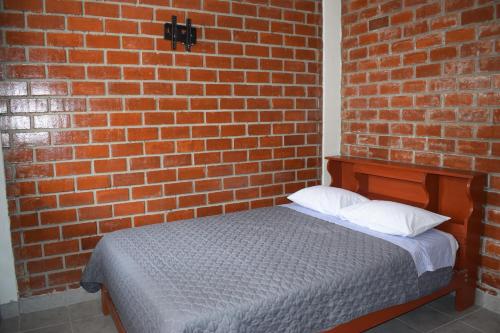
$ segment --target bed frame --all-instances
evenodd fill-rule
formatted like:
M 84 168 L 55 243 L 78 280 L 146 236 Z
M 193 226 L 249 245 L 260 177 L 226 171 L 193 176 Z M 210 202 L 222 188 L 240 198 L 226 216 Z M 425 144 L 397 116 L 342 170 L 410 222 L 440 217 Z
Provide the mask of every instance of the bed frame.
M 382 161 L 366 159 L 334 156 L 328 158 L 328 171 L 332 177 L 331 186 L 339 187 L 357 192 L 371 199 L 397 201 L 419 207 L 451 217 L 448 221 L 437 227 L 453 235 L 459 243 L 459 249 L 452 279 L 447 286 L 429 295 L 413 301 L 374 312 L 327 330 L 326 333 L 343 333 L 362 332 L 452 292 L 456 292 L 455 307 L 459 312 L 474 304 L 477 274 L 479 259 L 480 236 L 482 231 L 483 206 L 485 202 L 485 193 L 486 175 L 482 173 Z M 102 299 L 102 310 L 105 315 L 111 315 L 119 332 L 124 333 L 125 331 L 107 288 L 103 286 L 101 295 Z

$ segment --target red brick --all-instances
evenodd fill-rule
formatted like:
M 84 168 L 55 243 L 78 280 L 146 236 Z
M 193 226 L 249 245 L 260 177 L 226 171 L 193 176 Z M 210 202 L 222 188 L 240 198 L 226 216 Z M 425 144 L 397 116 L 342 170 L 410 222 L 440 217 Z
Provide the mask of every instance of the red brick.
M 119 48 L 120 46 L 120 39 L 118 36 L 104 35 L 93 35 L 87 34 L 86 37 L 86 43 L 87 47 L 94 48 Z
M 139 62 L 139 55 L 137 52 L 119 51 L 108 51 L 107 54 L 107 60 L 108 64 L 138 64 Z
M 180 196 L 179 199 L 179 208 L 183 208 L 190 207 L 205 205 L 207 201 L 206 196 L 205 194 L 192 194 L 194 195 Z
M 478 127 L 477 132 L 477 136 L 478 138 L 491 139 L 499 139 L 500 137 L 500 125 L 494 125 L 490 126 L 482 126 Z
M 82 250 L 94 249 L 97 243 L 101 238 L 103 236 L 93 236 L 89 237 L 81 238 L 81 244 Z
M 45 244 L 43 246 L 45 255 L 49 256 L 54 255 L 64 254 L 74 252 L 78 252 L 79 248 L 79 244 L 78 240 L 69 240 L 67 241 L 56 242 Z
M 115 217 L 116 216 L 131 215 L 139 214 L 143 214 L 145 211 L 145 203 L 141 201 L 142 202 L 128 202 L 119 204 L 115 204 L 113 208 Z
M 135 216 L 134 219 L 134 226 L 136 227 L 148 225 L 161 223 L 165 222 L 165 219 L 163 214 L 152 214 L 154 215 Z
M 452 1 L 448 1 L 445 3 L 445 7 L 446 11 L 455 11 L 460 9 L 464 9 L 470 7 L 474 5 L 474 1 L 470 0 L 450 0 Z
M 74 183 L 73 179 L 70 178 L 68 179 L 47 180 L 38 182 L 38 188 L 40 193 L 53 193 L 73 191 L 74 189 Z
M 88 253 L 81 253 L 67 256 L 66 255 L 64 259 L 66 268 L 72 268 L 76 267 L 85 266 L 89 260 L 91 256 L 91 252 L 86 252 Z
M 136 22 L 128 20 L 111 20 L 107 19 L 105 22 L 105 31 L 108 33 L 116 33 L 133 34 L 137 34 L 138 30 L 138 26 Z
M 110 118 L 112 127 L 113 126 L 126 126 L 141 125 L 142 123 L 142 114 L 138 113 L 119 113 L 121 114 L 114 113 L 116 114 L 111 114 Z
M 29 58 L 31 62 L 66 62 L 66 54 L 64 50 L 44 48 L 31 48 L 29 51 Z
M 122 171 L 126 171 L 127 169 L 127 163 L 125 159 L 108 159 L 104 160 L 95 160 L 94 162 L 94 166 L 95 172 L 100 173 L 117 172 Z
M 75 147 L 75 154 L 76 158 L 81 159 L 97 158 L 101 158 L 108 157 L 109 155 L 109 147 L 106 145 L 96 145 L 92 146 L 79 146 Z
M 192 209 L 185 209 L 187 210 L 170 211 L 167 216 L 167 221 L 170 222 L 181 220 L 194 218 L 194 210 Z
M 75 222 L 77 219 L 76 210 L 74 209 L 66 209 L 68 210 L 63 210 L 43 212 L 40 215 L 41 223 L 44 224 L 56 224 L 68 222 Z
M 101 19 L 96 18 L 76 17 L 71 17 L 71 16 L 67 18 L 68 26 L 68 30 L 87 31 L 98 32 L 102 32 L 103 30 L 103 24 Z
M 44 44 L 44 38 L 43 33 L 39 32 L 16 31 L 6 31 L 6 42 L 12 45 L 40 45 L 40 46 Z
M 443 47 L 445 48 L 434 49 L 430 51 L 430 55 L 431 61 L 438 61 L 450 59 L 455 58 L 457 55 L 457 51 L 455 47 Z
M 73 82 L 72 85 L 72 90 L 74 95 L 101 95 L 103 94 L 105 90 L 104 83 L 102 82 Z
M 27 265 L 28 270 L 30 274 L 36 273 L 47 272 L 57 270 L 63 268 L 63 263 L 61 257 L 44 259 L 33 261 L 29 261 Z
M 75 270 L 60 272 L 49 274 L 48 277 L 49 285 L 52 286 L 62 284 L 76 283 L 76 282 L 80 281 L 81 277 L 81 271 L 82 270 L 79 269 Z
M 489 71 L 491 72 L 500 70 L 500 57 L 491 57 L 493 58 L 481 59 L 480 62 L 480 69 L 483 71 Z
M 58 227 L 52 227 L 48 228 L 30 230 L 27 230 L 23 232 L 23 237 L 25 242 L 28 243 L 40 242 L 41 241 L 55 240 L 59 239 L 60 235 Z
M 121 10 L 121 15 L 123 18 L 134 19 L 151 20 L 153 17 L 153 8 L 134 6 L 128 6 L 122 5 Z
M 68 47 L 79 47 L 83 46 L 83 35 L 79 34 L 71 33 L 47 33 L 47 45 L 51 46 Z
M 416 71 L 416 77 L 418 78 L 435 76 L 439 76 L 441 73 L 441 66 L 438 64 L 431 64 L 429 65 L 425 65 L 417 66 Z
M 472 94 L 466 94 L 462 93 L 460 94 L 449 94 L 445 96 L 445 105 L 448 106 L 464 106 L 471 105 L 472 103 L 473 98 Z
M 122 109 L 122 104 L 120 99 L 112 98 L 98 98 L 94 99 L 90 99 L 90 107 L 91 111 L 121 111 Z
M 40 79 L 45 78 L 45 69 L 43 66 L 31 65 L 12 65 L 7 68 L 8 78 L 27 79 Z
M 145 157 L 141 158 L 135 158 L 131 159 L 130 164 L 130 170 L 146 169 L 159 168 L 161 162 L 159 157 Z
M 81 177 L 77 179 L 77 184 L 78 190 L 89 190 L 99 188 L 107 188 L 111 186 L 111 181 L 109 176 L 90 176 L 88 177 Z
M 78 213 L 80 221 L 89 220 L 99 219 L 104 218 L 108 218 L 112 216 L 112 206 L 109 205 L 105 206 L 92 206 L 78 209 Z
M 162 196 L 162 186 L 158 185 L 154 185 L 152 186 L 148 186 L 134 187 L 132 190 L 132 197 L 134 200 L 139 199 L 158 197 Z
M 147 173 L 147 177 L 148 183 L 160 183 L 175 180 L 176 178 L 176 174 L 175 170 L 163 170 L 159 171 L 150 171 Z
M 64 29 L 65 21 L 63 16 L 47 15 L 28 15 L 27 20 L 29 28 L 38 29 L 60 29 L 58 30 Z
M 45 0 L 46 11 L 50 13 L 73 14 L 77 15 L 82 14 L 82 3 L 79 1 L 56 0 L 55 0 Z
M 61 207 L 89 205 L 94 203 L 93 194 L 90 192 L 82 192 L 78 193 L 62 194 L 59 197 L 59 203 Z
M 99 16 L 114 17 L 118 17 L 119 15 L 119 9 L 118 5 L 113 4 L 99 3 L 84 3 L 84 6 L 86 15 Z
M 21 1 L 9 0 L 4 0 L 4 5 L 5 9 L 17 10 L 26 11 L 41 12 L 43 8 L 43 1 L 41 0 L 25 0 Z
M 198 55 L 178 54 L 177 54 L 175 58 L 175 66 L 180 66 L 201 67 L 203 64 L 203 57 Z
M 74 79 L 83 79 L 85 76 L 85 71 L 83 66 L 57 66 L 53 65 L 55 66 L 48 66 L 48 74 L 49 78 Z
M 30 211 L 35 210 L 48 209 L 57 207 L 57 203 L 55 194 L 52 196 L 40 196 L 36 197 L 24 198 L 20 199 L 20 207 L 21 211 Z
M 96 194 L 97 203 L 104 203 L 122 201 L 127 201 L 129 198 L 129 193 L 128 189 L 112 189 L 110 190 L 105 190 L 97 191 Z
M 464 29 L 460 29 L 446 32 L 446 43 L 465 42 L 474 39 L 474 29 L 470 28 L 462 28 Z
M 436 18 L 431 21 L 431 29 L 441 29 L 451 27 L 457 25 L 457 21 L 456 16 L 452 15 L 448 15 L 450 16 L 445 16 Z
M 127 143 L 123 144 L 116 144 L 111 146 L 112 152 L 112 156 L 115 157 L 119 157 L 137 155 L 142 155 L 143 153 L 143 145 L 140 143 Z
M 48 95 L 68 95 L 68 88 L 66 82 L 31 82 L 31 94 L 35 96 Z
M 92 130 L 91 133 L 92 138 L 92 142 L 99 142 L 97 143 L 105 142 L 109 142 L 124 141 L 125 139 L 125 130 L 121 129 L 103 129 L 101 130 Z
M 183 168 L 178 170 L 178 174 L 179 180 L 194 179 L 202 178 L 205 177 L 205 171 L 203 167 L 193 167 L 189 168 Z
M 69 61 L 73 63 L 103 63 L 103 52 L 101 51 L 87 50 L 70 50 L 69 53 Z
M 82 223 L 74 225 L 67 225 L 62 227 L 62 231 L 63 237 L 64 239 L 77 237 L 89 235 L 95 235 L 97 232 L 96 222 L 91 222 L 89 223 Z
M 138 172 L 136 173 L 117 174 L 113 175 L 113 185 L 116 186 L 124 186 L 137 185 L 144 184 L 145 180 L 145 176 L 143 172 Z
M 82 174 L 87 174 L 91 173 L 91 163 L 89 162 L 66 162 L 64 163 L 60 163 L 56 164 L 55 169 L 56 167 L 56 175 L 59 176 L 77 175 Z
M 488 7 L 484 7 L 476 9 L 465 11 L 461 13 L 461 21 L 462 25 L 464 25 L 472 23 L 481 22 L 491 20 L 494 18 L 494 7 L 490 6 Z

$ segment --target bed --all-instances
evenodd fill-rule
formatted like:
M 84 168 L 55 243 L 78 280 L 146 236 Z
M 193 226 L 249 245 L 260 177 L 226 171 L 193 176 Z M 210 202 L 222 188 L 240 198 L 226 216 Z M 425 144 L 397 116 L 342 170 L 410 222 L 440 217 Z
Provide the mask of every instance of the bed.
M 119 332 L 351 332 L 365 330 L 455 290 L 457 310 L 463 310 L 473 304 L 477 269 L 485 178 L 484 174 L 343 157 L 329 157 L 328 170 L 332 177 L 332 185 L 360 193 L 372 199 L 382 199 L 402 202 L 450 216 L 451 220 L 438 227 L 446 233 L 435 231 L 436 235 L 452 235 L 460 247 L 453 267 L 439 267 L 433 271 L 421 272 L 415 260 L 416 254 L 389 240 L 352 229 L 341 221 L 330 221 L 294 206 L 279 206 L 217 216 L 119 231 L 105 236 L 98 244 L 83 274 L 82 287 L 92 292 L 102 289 L 103 313 L 112 315 Z

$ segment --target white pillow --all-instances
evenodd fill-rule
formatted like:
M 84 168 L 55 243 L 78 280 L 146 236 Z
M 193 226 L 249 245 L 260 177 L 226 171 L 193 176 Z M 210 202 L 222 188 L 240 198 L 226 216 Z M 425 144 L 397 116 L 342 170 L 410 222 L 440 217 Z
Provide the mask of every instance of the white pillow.
M 451 218 L 441 215 L 419 208 L 403 204 L 390 201 L 385 201 L 374 200 L 350 206 L 342 209 L 339 214 L 342 217 L 355 224 L 380 232 L 393 235 L 414 237 L 450 219 Z
M 288 199 L 302 206 L 319 212 L 324 214 L 335 215 L 339 213 L 340 209 L 355 204 L 370 200 L 363 196 L 347 190 L 335 187 L 319 185 L 302 189 L 288 196 Z

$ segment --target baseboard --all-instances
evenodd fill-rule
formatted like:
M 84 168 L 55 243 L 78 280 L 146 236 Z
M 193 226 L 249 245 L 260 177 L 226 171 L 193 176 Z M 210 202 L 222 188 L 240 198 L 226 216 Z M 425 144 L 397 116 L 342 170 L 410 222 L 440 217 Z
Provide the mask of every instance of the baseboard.
M 13 301 L 8 303 L 0 305 L 0 320 L 15 317 L 19 315 L 19 304 L 17 301 Z
M 475 301 L 476 305 L 478 305 L 489 310 L 500 314 L 500 296 L 494 296 L 483 291 L 479 289 L 476 289 Z
M 92 300 L 94 300 L 100 297 L 100 292 L 96 293 L 89 293 L 82 288 L 74 289 L 61 292 L 56 292 L 48 294 L 24 298 L 19 299 L 19 301 L 0 305 L 0 311 L 1 317 L 5 319 L 17 316 L 21 314 L 45 310 Z

